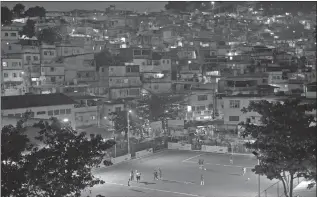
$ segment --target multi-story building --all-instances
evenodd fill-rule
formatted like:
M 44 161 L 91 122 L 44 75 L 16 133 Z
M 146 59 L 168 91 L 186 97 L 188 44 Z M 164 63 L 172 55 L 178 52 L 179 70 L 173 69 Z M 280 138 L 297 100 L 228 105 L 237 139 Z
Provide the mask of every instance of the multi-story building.
M 47 120 L 51 118 L 51 117 L 55 117 L 63 122 L 71 125 L 75 129 L 76 127 L 74 113 L 74 107 L 75 101 L 63 94 L 32 94 L 30 95 L 6 96 L 1 97 L 1 103 L 2 117 L 14 117 L 21 118 L 23 114 L 29 110 L 31 118 L 45 119 Z M 2 123 L 5 125 L 7 123 Z
M 213 91 L 211 90 L 193 90 L 187 101 L 188 103 L 186 118 L 189 120 L 195 120 L 200 121 L 211 120 L 215 117 L 215 113 L 214 111 L 215 109 L 213 105 L 215 104 L 215 95 Z
M 56 51 L 56 46 L 54 45 L 49 45 L 43 44 L 42 46 L 41 44 L 40 51 L 40 55 L 41 63 L 48 64 L 46 63 L 51 63 L 56 57 L 57 56 Z
M 19 34 L 20 28 L 19 28 L 12 26 L 2 26 L 1 29 L 1 38 L 2 42 L 15 42 L 19 40 Z
M 218 92 L 221 93 L 226 93 L 230 95 L 237 94 L 250 94 L 259 93 L 263 94 L 272 93 L 274 92 L 274 88 L 270 86 L 268 86 L 268 74 L 266 73 L 258 73 L 256 74 L 248 74 L 236 76 L 229 76 L 219 80 L 218 83 Z
M 60 85 L 64 83 L 65 79 L 65 67 L 64 63 L 61 63 L 54 62 L 46 64 L 41 64 L 41 72 L 42 84 L 53 84 L 55 85 L 60 84 Z
M 3 95 L 9 96 L 10 95 L 21 95 L 26 93 L 26 87 L 24 82 L 25 74 L 22 59 L 20 54 L 13 54 L 2 57 L 1 61 L 1 65 L 2 81 L 1 80 L 2 86 L 2 91 Z
M 224 124 L 228 125 L 228 128 L 233 128 L 233 129 L 237 128 L 238 124 L 243 121 L 248 121 L 255 124 L 259 123 L 260 117 L 259 113 L 254 112 L 250 112 L 244 113 L 241 111 L 245 106 L 246 109 L 249 105 L 251 101 L 257 101 L 264 100 L 273 101 L 277 101 L 283 97 L 274 97 L 276 96 L 265 97 L 252 94 L 254 95 L 238 95 L 226 96 L 222 98 L 223 102 L 223 108 L 224 120 Z
M 312 98 L 316 99 L 316 97 L 317 93 L 316 95 L 317 89 L 316 87 L 317 83 L 315 82 L 311 82 L 313 83 L 306 84 L 305 87 L 305 97 L 308 98 Z
M 23 46 L 22 52 L 23 64 L 27 80 L 26 82 L 28 87 L 35 85 L 38 83 L 39 83 L 41 74 L 40 57 L 40 51 L 38 47 L 34 46 Z
M 105 71 L 106 75 L 108 75 L 108 78 L 109 98 L 112 99 L 137 98 L 139 98 L 142 84 L 140 78 L 140 76 L 139 65 L 129 64 L 122 66 L 109 66 Z

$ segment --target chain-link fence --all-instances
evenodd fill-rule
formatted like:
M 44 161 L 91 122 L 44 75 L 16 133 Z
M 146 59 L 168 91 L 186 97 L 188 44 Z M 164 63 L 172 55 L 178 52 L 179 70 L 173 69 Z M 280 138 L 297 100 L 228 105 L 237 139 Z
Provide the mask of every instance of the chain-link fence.
M 261 192 L 260 197 L 283 197 L 285 196 L 284 191 L 284 187 L 282 181 L 278 181 Z M 303 178 L 295 178 L 293 181 L 293 188 L 295 188 L 302 180 L 303 182 Z M 258 197 L 258 194 L 257 196 L 254 197 Z M 289 179 L 289 176 L 288 177 Z

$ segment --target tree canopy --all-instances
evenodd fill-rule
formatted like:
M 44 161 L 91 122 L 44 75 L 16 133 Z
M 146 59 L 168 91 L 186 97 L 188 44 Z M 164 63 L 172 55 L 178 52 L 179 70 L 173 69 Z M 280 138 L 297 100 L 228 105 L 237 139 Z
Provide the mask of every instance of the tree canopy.
M 39 33 L 38 37 L 39 41 L 49 44 L 53 45 L 54 44 L 56 43 L 54 42 L 58 42 L 62 40 L 62 36 L 55 31 L 55 29 L 51 28 L 46 28 L 42 30 Z
M 8 25 L 12 23 L 13 16 L 11 10 L 7 7 L 3 7 L 2 5 L 1 10 L 1 24 Z
M 19 3 L 17 4 L 13 7 L 13 8 L 12 12 L 14 13 L 16 17 L 22 17 L 24 15 L 25 7 L 23 4 Z
M 46 13 L 46 9 L 44 7 L 36 6 L 34 7 L 32 7 L 25 11 L 24 15 L 30 17 L 45 17 Z
M 255 143 L 247 143 L 246 147 L 256 150 L 260 164 L 255 166 L 253 170 L 256 174 L 264 175 L 271 179 L 278 179 L 282 181 L 284 188 L 284 193 L 286 197 L 293 197 L 293 180 L 298 177 L 302 177 L 316 181 L 316 144 L 317 140 L 316 125 L 316 120 L 312 115 L 306 114 L 316 109 L 316 102 L 309 104 L 303 104 L 299 99 L 294 99 L 281 102 L 271 102 L 264 100 L 250 103 L 249 107 L 242 110 L 246 113 L 253 111 L 261 115 L 260 123 L 256 125 L 249 122 L 240 123 L 245 129 L 242 133 L 242 137 L 250 136 L 255 139 Z M 289 176 L 290 179 L 285 178 Z
M 19 32 L 21 36 L 24 35 L 30 38 L 31 38 L 36 35 L 35 26 L 35 21 L 31 20 L 27 20 L 26 24 L 23 27 L 22 31 Z
M 41 121 L 33 127 L 29 129 L 38 134 L 35 138 L 44 145 L 42 147 L 36 146 L 33 141 L 26 135 L 27 128 L 23 127 L 24 120 L 19 121 L 16 127 L 10 125 L 2 128 L 1 139 L 1 155 L 2 167 L 1 171 L 2 179 L 1 185 L 2 195 L 6 197 L 13 196 L 21 197 L 26 196 L 49 196 L 53 197 L 68 196 L 80 196 L 81 191 L 87 188 L 104 182 L 92 176 L 91 169 L 98 166 L 101 162 L 105 154 L 105 151 L 116 143 L 112 140 L 105 141 L 100 135 L 90 135 L 88 138 L 84 132 L 78 133 L 66 125 L 61 124 L 57 119 L 53 118 L 51 123 Z

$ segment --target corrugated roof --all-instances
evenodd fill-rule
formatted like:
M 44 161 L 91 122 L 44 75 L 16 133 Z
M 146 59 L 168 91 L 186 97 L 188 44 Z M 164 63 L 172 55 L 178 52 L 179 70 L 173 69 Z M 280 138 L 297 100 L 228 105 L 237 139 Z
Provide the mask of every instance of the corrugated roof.
M 34 107 L 53 106 L 60 105 L 68 105 L 77 103 L 74 100 L 69 97 L 65 95 L 60 93 L 55 93 L 57 94 L 41 94 L 27 95 L 9 96 L 5 96 L 1 97 L 1 101 L 2 103 L 1 108 L 2 110 L 15 109 L 27 108 Z

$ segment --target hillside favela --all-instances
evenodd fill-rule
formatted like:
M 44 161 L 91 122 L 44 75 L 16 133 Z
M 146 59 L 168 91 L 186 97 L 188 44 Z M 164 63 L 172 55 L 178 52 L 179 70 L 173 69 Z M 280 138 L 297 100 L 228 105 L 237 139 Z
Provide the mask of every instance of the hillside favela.
M 316 3 L 312 1 L 260 1 L 230 2 L 225 1 L 113 2 L 64 1 L 10 2 L 1 2 L 1 196 L 8 197 L 230 197 L 316 197 L 316 84 Z

